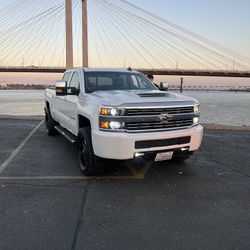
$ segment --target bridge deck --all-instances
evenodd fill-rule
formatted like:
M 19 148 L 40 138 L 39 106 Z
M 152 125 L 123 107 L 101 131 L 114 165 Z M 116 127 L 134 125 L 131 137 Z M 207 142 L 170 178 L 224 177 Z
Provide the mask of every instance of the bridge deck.
M 178 69 L 135 69 L 141 72 L 146 74 L 161 75 L 168 75 L 189 76 L 198 76 L 219 77 L 239 77 L 250 78 L 250 71 L 227 71 L 205 70 L 190 70 L 182 69 L 184 70 Z M 66 69 L 67 68 L 61 67 L 0 67 L 0 72 L 17 72 L 38 73 L 63 73 Z

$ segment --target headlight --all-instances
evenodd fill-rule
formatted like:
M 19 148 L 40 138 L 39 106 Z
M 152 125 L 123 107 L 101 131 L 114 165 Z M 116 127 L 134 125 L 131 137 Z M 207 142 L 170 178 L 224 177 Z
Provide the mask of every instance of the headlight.
M 100 123 L 100 127 L 101 129 L 110 130 L 119 130 L 117 131 L 124 129 L 125 125 L 124 122 L 119 121 L 115 121 L 101 120 Z
M 124 131 L 125 127 L 125 123 L 124 116 L 125 112 L 124 111 L 125 109 L 117 107 L 109 107 L 101 106 L 99 110 L 99 128 L 103 130 L 110 131 L 115 131 L 120 132 Z
M 200 104 L 195 104 L 194 107 L 194 112 L 196 113 L 200 112 Z
M 111 121 L 109 124 L 110 128 L 113 129 L 120 129 L 122 125 L 120 122 L 115 121 Z
M 112 116 L 116 116 L 118 113 L 116 109 L 114 108 L 113 107 L 110 111 L 110 113 Z
M 114 116 L 112 117 L 123 115 L 123 111 L 124 113 L 123 109 L 121 109 L 113 107 L 100 107 L 99 115 L 100 114 L 102 116 Z

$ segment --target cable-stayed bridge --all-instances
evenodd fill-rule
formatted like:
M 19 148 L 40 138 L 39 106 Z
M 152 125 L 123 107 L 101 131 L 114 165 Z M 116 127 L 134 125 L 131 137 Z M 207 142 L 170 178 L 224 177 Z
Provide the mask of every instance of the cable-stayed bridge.
M 129 67 L 148 73 L 163 75 L 215 76 L 242 77 L 250 77 L 250 61 L 247 57 L 213 42 L 164 19 L 126 0 L 87 0 L 50 0 L 17 0 L 0 11 L 0 72 L 62 72 L 68 67 L 88 66 L 93 67 Z
M 141 72 L 145 74 L 159 75 L 186 76 L 197 76 L 218 77 L 235 77 L 250 78 L 250 71 L 233 71 L 213 70 L 209 70 L 189 69 L 191 70 L 183 69 L 161 69 L 151 68 L 153 69 L 147 68 L 135 68 L 132 70 L 136 70 Z M 29 66 L 27 67 L 0 67 L 0 72 L 6 72 L 4 73 L 10 72 L 23 73 L 27 72 L 28 73 L 63 73 L 66 69 L 66 67 L 43 67 Z

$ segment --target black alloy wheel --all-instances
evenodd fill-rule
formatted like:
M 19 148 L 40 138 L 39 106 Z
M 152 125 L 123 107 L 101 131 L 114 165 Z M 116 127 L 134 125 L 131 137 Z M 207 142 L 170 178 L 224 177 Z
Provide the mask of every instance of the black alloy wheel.
M 92 146 L 91 133 L 91 128 L 87 127 L 86 128 L 82 128 L 79 130 L 77 146 L 79 163 L 80 167 L 81 170 L 84 175 L 89 176 L 97 175 L 102 173 L 104 169 L 101 167 L 100 160 L 96 155 L 95 157 Z

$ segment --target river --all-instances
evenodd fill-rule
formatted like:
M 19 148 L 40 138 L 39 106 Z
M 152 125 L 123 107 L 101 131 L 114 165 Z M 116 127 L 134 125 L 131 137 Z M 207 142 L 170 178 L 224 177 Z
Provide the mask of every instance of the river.
M 245 93 L 240 92 L 236 93 L 234 92 L 209 92 L 195 91 L 193 92 L 187 91 L 182 94 L 196 98 L 200 102 L 201 106 L 201 123 L 209 123 L 227 125 L 240 126 L 250 126 L 250 93 L 245 92 Z M 44 90 L 0 90 L 0 115 L 30 116 L 43 115 L 44 111 L 43 110 L 44 101 L 43 100 L 44 94 Z

